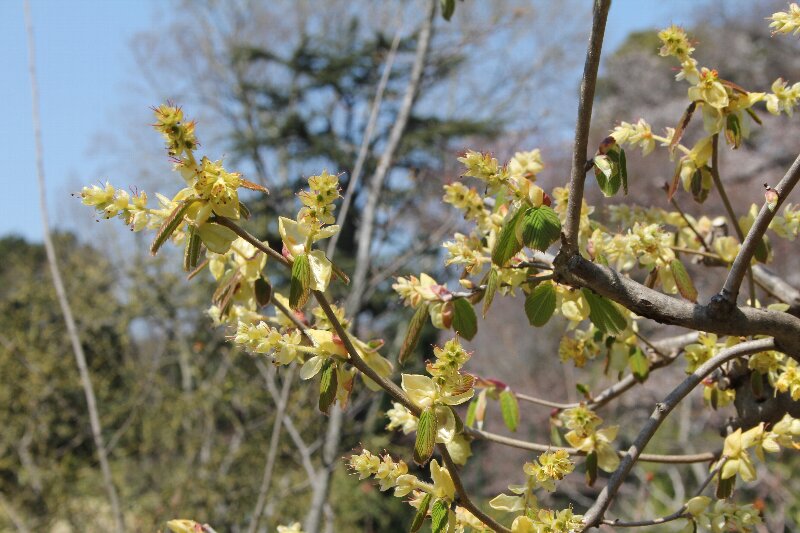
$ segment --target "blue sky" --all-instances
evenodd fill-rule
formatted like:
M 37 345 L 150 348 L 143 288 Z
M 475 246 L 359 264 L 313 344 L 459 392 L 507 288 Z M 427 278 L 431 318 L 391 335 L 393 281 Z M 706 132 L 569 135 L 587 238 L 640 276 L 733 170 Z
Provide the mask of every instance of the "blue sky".
M 110 130 L 112 113 L 124 104 L 144 108 L 154 104 L 152 95 L 133 93 L 125 88 L 138 73 L 128 42 L 136 33 L 145 29 L 159 16 L 163 16 L 173 4 L 165 0 L 31 0 L 35 35 L 49 210 L 52 224 L 57 226 L 61 203 L 76 201 L 68 196 L 70 184 L 97 182 L 92 174 L 103 147 L 93 146 L 102 132 Z M 3 81 L 0 85 L 0 158 L 3 170 L 0 179 L 5 195 L 4 216 L 0 218 L 0 236 L 12 233 L 37 241 L 41 240 L 42 228 L 39 220 L 31 111 L 30 82 L 27 67 L 28 58 L 22 0 L 0 0 L 0 63 L 3 67 Z M 697 0 L 614 0 L 607 30 L 607 49 L 614 49 L 632 31 L 688 21 Z

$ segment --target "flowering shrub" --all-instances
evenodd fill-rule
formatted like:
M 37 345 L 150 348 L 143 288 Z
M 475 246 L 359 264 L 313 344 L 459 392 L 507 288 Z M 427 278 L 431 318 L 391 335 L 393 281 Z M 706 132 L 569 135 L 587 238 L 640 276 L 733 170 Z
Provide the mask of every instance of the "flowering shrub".
M 570 182 L 546 192 L 536 181 L 545 164 L 541 150 L 519 151 L 507 163 L 472 149 L 459 158 L 463 179 L 444 186 L 443 201 L 461 212 L 470 229 L 444 242 L 445 264 L 461 269 L 460 288 L 449 287 L 425 273 L 397 278 L 393 288 L 413 313 L 397 362 L 403 364 L 412 352 L 427 321 L 447 334 L 422 374 L 401 374 L 399 387 L 380 341 L 356 337 L 343 310 L 329 302 L 325 292 L 332 282 L 348 283 L 347 275 L 329 260 L 319 244 L 339 232 L 333 215 L 340 195 L 338 177 L 325 171 L 308 179 L 308 188 L 297 193 L 302 206 L 294 218 L 277 219 L 283 249 L 274 250 L 238 225 L 250 213 L 239 197 L 240 188 L 268 192 L 205 156 L 199 158 L 195 126 L 178 107 L 168 104 L 155 108 L 156 124 L 184 187 L 170 198 L 157 194 L 159 206 L 152 208 L 144 191 L 132 195 L 110 185 L 83 188 L 81 199 L 106 218 L 119 217 L 135 231 L 154 230 L 153 253 L 169 240 L 184 247 L 184 267 L 192 278 L 207 268 L 217 283 L 208 312 L 216 324 L 232 331 L 232 343 L 279 366 L 299 365 L 302 379 L 317 381 L 320 411 L 346 405 L 359 376 L 368 389 L 386 391 L 394 400 L 386 429 L 415 435 L 412 470 L 406 461 L 364 450 L 349 457 L 349 466 L 360 479 L 375 478 L 381 490 L 391 490 L 415 509 L 410 531 L 418 531 L 429 518 L 433 531 L 567 532 L 608 524 L 648 526 L 670 520 L 685 520 L 685 531 L 753 531 L 761 516 L 753 506 L 729 500 L 736 482 L 749 483 L 757 479 L 751 452 L 762 462 L 767 454 L 800 446 L 800 421 L 785 412 L 729 432 L 720 452 L 693 457 L 651 456 L 657 462 L 708 462 L 708 484 L 715 483 L 717 502 L 698 493 L 673 515 L 632 525 L 605 518 L 612 500 L 661 422 L 690 391 L 702 384 L 706 401 L 714 408 L 733 402 L 737 394 L 719 370 L 725 362 L 741 360 L 756 395 L 786 395 L 800 401 L 800 322 L 779 293 L 775 302 L 758 301 L 753 286 L 753 271 L 773 258 L 767 229 L 777 238 L 795 240 L 800 226 L 800 212 L 786 197 L 800 178 L 798 161 L 775 187 L 767 186 L 764 203 L 737 217 L 728 204 L 718 166 L 720 140 L 736 150 L 760 121 L 757 109 L 790 116 L 800 101 L 800 85 L 776 79 L 769 91 L 754 92 L 734 84 L 693 58 L 694 44 L 684 30 L 674 25 L 659 32 L 660 55 L 677 61 L 677 80 L 688 84 L 686 112 L 660 135 L 643 119 L 613 126 L 593 157 L 586 158 L 587 134 L 602 33 L 609 1 L 597 1 L 583 88 Z M 506 427 L 515 432 L 520 418 L 519 401 L 550 404 L 515 392 L 509 385 L 469 373 L 470 354 L 460 342 L 478 334 L 476 304 L 485 317 L 497 297 L 517 297 L 532 327 L 541 327 L 558 314 L 568 322 L 557 353 L 564 363 L 582 367 L 603 356 L 606 368 L 619 375 L 620 385 L 595 393 L 585 389 L 585 400 L 575 405 L 559 406 L 553 423 L 570 447 L 543 444 L 541 454 L 521 466 L 520 481 L 488 503 L 506 517 L 495 519 L 473 502 L 460 480 L 459 465 L 469 465 L 471 440 L 484 439 L 532 450 L 536 445 L 484 431 L 487 402 L 498 401 Z M 686 361 L 687 379 L 659 404 L 628 451 L 617 448 L 618 425 L 606 425 L 594 410 L 648 379 L 650 372 L 674 362 L 638 332 L 643 319 L 677 325 L 701 332 L 680 348 Z M 603 195 L 610 198 L 637 186 L 628 176 L 625 148 L 641 149 L 642 156 L 665 149 L 676 163 L 666 195 L 676 210 L 610 205 L 610 220 L 626 228 L 619 232 L 604 224 L 583 196 L 585 176 L 591 170 Z M 576 468 L 575 457 L 585 463 L 587 484 L 594 484 L 600 470 L 613 474 L 593 505 L 581 516 L 571 508 L 549 509 L 539 506 L 536 491 L 550 491 Z M 688 262 L 725 267 L 729 273 L 718 294 L 703 305 L 686 266 Z M 726 205 L 726 213 L 695 218 L 678 208 L 679 189 L 701 204 L 716 190 Z M 800 7 L 770 17 L 776 33 L 800 33 Z M 288 287 L 274 287 L 266 272 L 283 268 L 289 275 Z M 699 113 L 701 136 L 691 144 L 684 144 L 684 134 Z M 208 530 L 186 519 L 167 524 L 175 532 Z M 734 227 L 734 237 L 713 230 L 726 221 Z M 750 287 L 748 298 L 740 304 L 739 291 L 746 276 Z M 279 532 L 301 531 L 299 524 L 278 527 Z M 447 18 L 455 3 L 443 2 Z M 464 418 L 454 407 L 467 404 Z

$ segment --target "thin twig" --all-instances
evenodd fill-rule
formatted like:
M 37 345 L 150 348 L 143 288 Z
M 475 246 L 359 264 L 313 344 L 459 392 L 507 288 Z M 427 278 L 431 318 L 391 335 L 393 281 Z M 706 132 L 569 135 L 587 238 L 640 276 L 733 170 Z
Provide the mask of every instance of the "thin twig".
M 593 22 L 588 45 L 581 85 L 570 176 L 569 195 L 563 245 L 564 251 L 569 255 L 576 253 L 578 245 L 578 237 L 586 172 L 587 150 L 594 95 L 606 23 L 610 6 L 612 0 L 594 0 Z
M 511 530 L 503 526 L 487 515 L 478 507 L 472 502 L 461 480 L 457 466 L 452 459 L 444 443 L 440 443 L 436 445 L 451 476 L 455 488 L 458 495 L 458 504 L 469 511 L 483 523 L 492 528 L 494 532 L 511 533 Z
M 719 134 L 712 135 L 712 163 L 711 170 L 712 178 L 722 201 L 730 222 L 738 238 L 740 243 L 744 243 L 744 235 L 724 187 L 720 176 L 718 163 L 719 153 L 718 149 L 719 139 Z M 750 297 L 750 305 L 755 307 L 755 286 L 752 271 L 748 264 L 747 274 Z
M 386 57 L 384 66 L 371 107 L 370 114 L 356 161 L 336 220 L 336 224 L 343 227 L 358 183 L 361 177 L 362 171 L 367 158 L 377 122 L 384 93 L 387 86 L 400 41 L 401 31 L 399 27 Z M 333 259 L 340 234 L 339 233 L 332 235 L 326 250 L 326 255 L 329 259 Z
M 592 507 L 588 510 L 584 516 L 585 531 L 602 523 L 603 516 L 634 464 L 642 455 L 642 451 L 646 446 L 662 423 L 673 409 L 681 401 L 714 370 L 726 362 L 739 357 L 775 348 L 775 343 L 773 339 L 761 339 L 742 343 L 723 350 L 698 368 L 680 384 L 661 402 L 657 404 L 655 410 L 646 423 L 618 467 L 612 474 L 606 486 L 601 491 Z
M 671 514 L 663 517 L 647 520 L 625 522 L 618 520 L 603 520 L 603 524 L 618 527 L 628 528 L 639 527 L 647 527 L 661 524 L 688 517 L 686 513 L 688 507 L 685 502 L 678 510 Z M 710 483 L 728 460 L 724 457 L 710 472 L 696 492 L 694 497 L 700 496 L 705 489 Z
M 267 453 L 265 466 L 255 508 L 254 509 L 251 521 L 248 529 L 248 533 L 255 533 L 258 529 L 263 512 L 270 487 L 279 445 L 281 432 L 289 395 L 294 379 L 295 366 L 291 365 L 285 373 L 281 391 L 277 403 L 270 441 Z
M 557 446 L 547 444 L 531 442 L 513 438 L 474 428 L 466 428 L 465 430 L 470 436 L 481 439 L 519 449 L 541 452 L 564 450 L 571 456 L 585 456 L 586 452 L 574 448 Z M 640 454 L 638 460 L 645 462 L 675 464 L 685 464 L 709 462 L 718 458 L 720 453 L 707 452 L 695 454 Z M 616 453 L 623 458 L 630 454 L 621 450 Z
M 123 532 L 125 528 L 117 492 L 112 476 L 105 444 L 95 395 L 86 359 L 61 275 L 54 245 L 50 231 L 50 225 L 47 210 L 43 147 L 39 106 L 39 94 L 36 67 L 33 24 L 30 4 L 30 0 L 25 0 L 24 7 L 29 57 L 29 67 L 32 101 L 32 116 L 36 153 L 36 163 L 39 191 L 40 210 L 46 254 L 56 292 L 57 299 L 65 320 L 68 335 L 79 371 L 83 391 L 86 399 L 92 435 L 101 469 L 104 487 L 108 497 L 117 532 Z
M 700 242 L 703 247 L 708 253 L 712 253 L 712 251 L 705 239 L 700 233 L 685 213 L 680 207 L 675 198 L 673 197 L 669 199 L 670 204 L 674 207 L 686 224 L 688 228 L 692 231 Z
M 783 203 L 791 191 L 800 179 L 800 156 L 798 156 L 793 163 L 778 185 L 774 188 L 778 195 L 777 203 L 770 209 L 768 202 L 764 203 L 742 244 L 741 248 L 735 259 L 721 292 L 719 296 L 730 304 L 735 304 L 744 275 L 756 250 L 778 209 Z

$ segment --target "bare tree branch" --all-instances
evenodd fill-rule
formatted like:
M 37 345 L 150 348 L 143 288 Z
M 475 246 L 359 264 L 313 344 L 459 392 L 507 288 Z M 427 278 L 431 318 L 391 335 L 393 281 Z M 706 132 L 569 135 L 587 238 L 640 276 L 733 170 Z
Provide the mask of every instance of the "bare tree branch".
M 774 337 L 777 349 L 795 358 L 800 358 L 800 319 L 787 313 L 748 307 L 723 309 L 712 303 L 707 306 L 680 300 L 649 288 L 607 267 L 593 263 L 578 255 L 567 258 L 560 253 L 556 261 L 557 280 L 575 287 L 587 287 L 599 294 L 615 301 L 638 315 L 661 323 L 681 326 L 697 331 L 703 331 L 725 335 L 744 336 L 764 335 Z
M 606 487 L 601 491 L 592 507 L 588 510 L 584 516 L 585 531 L 602 523 L 603 516 L 634 464 L 641 456 L 642 452 L 661 424 L 678 403 L 682 400 L 713 371 L 726 362 L 739 357 L 775 348 L 775 341 L 771 339 L 762 339 L 745 342 L 723 350 L 700 366 L 680 384 L 661 402 L 657 404 L 655 410 L 642 429 L 618 467 L 612 474 Z
M 36 66 L 34 34 L 30 0 L 25 0 L 24 6 L 29 58 L 29 67 L 32 101 L 32 118 L 34 131 L 40 210 L 45 250 L 60 308 L 63 313 L 68 335 L 79 371 L 82 387 L 86 400 L 92 434 L 102 474 L 104 487 L 110 504 L 116 530 L 121 533 L 125 530 L 124 521 L 119 502 L 117 491 L 114 485 L 105 444 L 95 395 L 86 359 L 61 275 L 55 249 L 50 231 L 49 217 L 47 211 L 43 147 L 39 106 L 39 95 Z
M 465 431 L 471 436 L 515 448 L 539 452 L 544 452 L 562 450 L 573 456 L 585 456 L 586 452 L 573 448 L 556 446 L 548 444 L 536 443 L 513 438 L 473 428 L 466 428 Z M 639 460 L 644 462 L 678 464 L 703 463 L 713 461 L 719 457 L 719 453 L 711 452 L 693 454 L 640 454 Z M 630 452 L 618 451 L 617 454 L 621 457 L 626 457 Z
M 563 238 L 565 251 L 571 254 L 577 252 L 580 219 L 586 171 L 587 148 L 595 89 L 606 23 L 610 6 L 612 0 L 595 0 L 594 7 L 593 23 L 589 40 L 580 91 L 578 114 L 576 125 L 570 180 L 566 221 Z
M 354 273 L 346 308 L 352 309 L 360 302 L 365 289 L 366 277 L 370 267 L 370 254 L 374 221 L 380 193 L 408 121 L 415 100 L 427 57 L 431 37 L 437 1 L 430 0 L 426 21 L 421 29 L 415 57 L 406 91 L 399 111 L 376 170 L 372 178 L 357 237 L 358 245 Z
M 738 238 L 740 243 L 744 242 L 744 235 L 724 187 L 719 171 L 719 151 L 718 147 L 719 143 L 719 133 L 712 136 L 712 158 L 711 172 L 712 178 L 722 201 L 730 222 Z M 755 306 L 755 285 L 753 279 L 752 269 L 748 267 L 747 275 L 748 279 L 750 295 L 750 305 Z
M 252 517 L 248 531 L 250 533 L 256 533 L 263 513 L 267 495 L 269 491 L 277 455 L 284 415 L 288 401 L 289 394 L 294 378 L 295 366 L 290 366 L 285 374 L 281 391 L 277 403 L 269 447 L 267 453 L 265 466 L 255 508 Z
M 755 220 L 743 242 L 740 250 L 735 259 L 724 285 L 719 295 L 721 302 L 730 305 L 735 305 L 740 287 L 744 276 L 756 249 L 778 209 L 783 203 L 800 178 L 800 154 L 793 163 L 778 185 L 774 188 L 778 195 L 777 203 L 772 208 L 765 202 Z
M 401 31 L 399 27 L 386 57 L 384 68 L 376 90 L 375 96 L 371 107 L 370 114 L 356 161 L 349 180 L 348 186 L 338 213 L 336 224 L 343 226 L 348 214 L 352 200 L 362 173 L 363 167 L 369 153 L 384 93 L 387 86 L 400 41 Z M 333 260 L 340 233 L 335 233 L 329 241 L 326 254 L 329 259 Z

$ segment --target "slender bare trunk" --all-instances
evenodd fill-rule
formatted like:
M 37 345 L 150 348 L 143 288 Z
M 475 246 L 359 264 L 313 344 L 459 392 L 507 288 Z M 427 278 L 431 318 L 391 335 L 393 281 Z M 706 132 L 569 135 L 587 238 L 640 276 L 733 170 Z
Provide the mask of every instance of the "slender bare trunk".
M 124 524 L 116 489 L 114 485 L 109 464 L 94 392 L 85 356 L 60 272 L 55 250 L 49 228 L 49 219 L 47 211 L 41 125 L 39 113 L 39 96 L 35 65 L 35 54 L 33 24 L 29 0 L 24 0 L 24 8 L 28 45 L 32 103 L 32 117 L 34 132 L 40 208 L 44 242 L 47 258 L 56 292 L 58 302 L 64 317 L 69 337 L 79 371 L 82 386 L 86 399 L 92 434 L 102 472 L 103 482 L 110 504 L 116 530 L 120 532 L 124 532 Z

